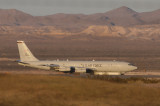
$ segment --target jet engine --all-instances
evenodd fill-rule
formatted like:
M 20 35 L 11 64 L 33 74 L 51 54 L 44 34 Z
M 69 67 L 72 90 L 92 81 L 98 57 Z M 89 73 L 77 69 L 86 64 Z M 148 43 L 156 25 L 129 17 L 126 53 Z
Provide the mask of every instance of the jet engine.
M 71 73 L 77 72 L 80 73 L 86 73 L 86 68 L 78 67 L 71 67 Z

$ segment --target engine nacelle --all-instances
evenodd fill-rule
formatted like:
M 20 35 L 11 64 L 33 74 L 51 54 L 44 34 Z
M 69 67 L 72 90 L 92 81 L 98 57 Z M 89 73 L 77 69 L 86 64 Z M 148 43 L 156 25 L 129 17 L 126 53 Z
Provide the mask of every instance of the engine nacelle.
M 72 67 L 71 69 L 71 73 L 75 72 L 82 73 L 86 73 L 86 68 L 82 68 Z
M 66 70 L 66 72 L 71 71 L 71 68 L 69 67 L 59 67 L 59 71 L 61 71 L 65 72 Z
M 67 72 L 74 73 L 74 72 L 81 73 L 86 73 L 86 68 L 80 68 L 74 67 L 70 67 L 58 66 L 54 66 L 56 67 L 51 67 L 50 70 L 59 71 L 63 72 Z

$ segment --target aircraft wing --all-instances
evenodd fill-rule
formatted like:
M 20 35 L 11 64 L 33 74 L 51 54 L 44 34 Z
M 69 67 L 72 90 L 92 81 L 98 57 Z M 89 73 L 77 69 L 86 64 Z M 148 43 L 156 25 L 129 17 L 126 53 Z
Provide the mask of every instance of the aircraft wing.
M 59 65 L 55 64 L 49 64 L 51 65 L 46 64 L 42 64 L 38 66 L 42 66 L 53 67 L 59 67 Z

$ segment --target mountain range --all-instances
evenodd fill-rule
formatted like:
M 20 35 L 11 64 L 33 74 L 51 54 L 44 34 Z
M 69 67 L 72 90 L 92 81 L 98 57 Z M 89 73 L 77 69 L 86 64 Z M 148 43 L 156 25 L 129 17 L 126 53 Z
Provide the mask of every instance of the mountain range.
M 87 15 L 81 14 L 64 14 L 62 13 L 45 16 L 33 16 L 31 15 L 18 10 L 12 9 L 0 9 L 0 25 L 3 26 L 53 26 L 67 29 L 68 27 L 68 30 L 74 28 L 85 28 L 91 25 L 98 25 L 117 26 L 128 26 L 141 25 L 160 24 L 160 9 L 150 12 L 144 12 L 140 13 L 133 10 L 127 7 L 124 6 L 104 13 L 99 13 Z
M 102 37 L 126 38 L 132 40 L 138 40 L 136 39 L 155 41 L 160 41 L 160 9 L 150 12 L 145 12 L 139 13 L 127 7 L 124 6 L 104 13 L 99 13 L 87 15 L 81 14 L 64 14 L 62 13 L 45 16 L 33 16 L 31 15 L 18 10 L 12 9 L 0 9 L 0 37 L 4 36 L 3 35 L 11 37 L 18 37 L 19 35 L 20 39 L 22 39 L 26 37 L 35 37 L 42 38 L 40 37 L 46 38 L 50 38 L 52 35 L 52 37 L 61 38 L 66 38 L 66 37 L 75 39 L 80 40 L 87 40 L 93 37 L 94 36 L 104 38 Z

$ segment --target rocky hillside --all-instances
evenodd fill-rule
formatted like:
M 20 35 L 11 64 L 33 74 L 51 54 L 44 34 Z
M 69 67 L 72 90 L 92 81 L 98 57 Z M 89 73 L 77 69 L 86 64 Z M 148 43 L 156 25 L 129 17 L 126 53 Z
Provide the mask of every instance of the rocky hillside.
M 9 36 L 16 35 L 53 35 L 51 36 L 58 35 L 65 35 L 69 34 L 68 32 L 60 30 L 61 29 L 57 29 L 53 26 L 45 26 L 41 27 L 27 26 L 1 26 L 0 29 L 0 35 L 11 35 Z
M 160 32 L 159 28 L 160 30 L 160 25 L 141 25 L 139 26 L 130 27 L 114 26 L 91 26 L 86 29 L 80 33 L 82 34 L 93 35 L 98 36 L 102 36 L 117 37 L 122 37 L 122 38 L 124 37 L 130 39 L 137 39 L 152 40 L 160 40 Z
M 113 37 L 126 38 L 132 40 L 138 39 L 147 40 L 154 40 L 159 41 L 160 39 L 160 25 L 144 25 L 127 27 L 117 26 L 107 26 L 93 25 L 95 26 L 90 26 L 87 28 L 81 31 L 73 32 L 68 31 L 60 29 L 58 29 L 53 26 L 44 26 L 40 27 L 28 26 L 1 26 L 0 29 L 0 36 L 5 35 L 14 36 L 18 35 L 17 36 L 21 35 L 28 36 L 49 36 L 63 38 L 68 36 L 73 37 L 77 37 L 77 40 L 79 37 L 77 36 L 88 36 L 105 37 Z
M 34 20 L 34 17 L 28 14 L 22 12 L 18 10 L 12 9 L 0 9 L 0 25 L 3 26 L 1 25 L 6 26 L 12 26 L 27 25 L 31 25 L 29 24 L 34 21 L 31 20 Z

